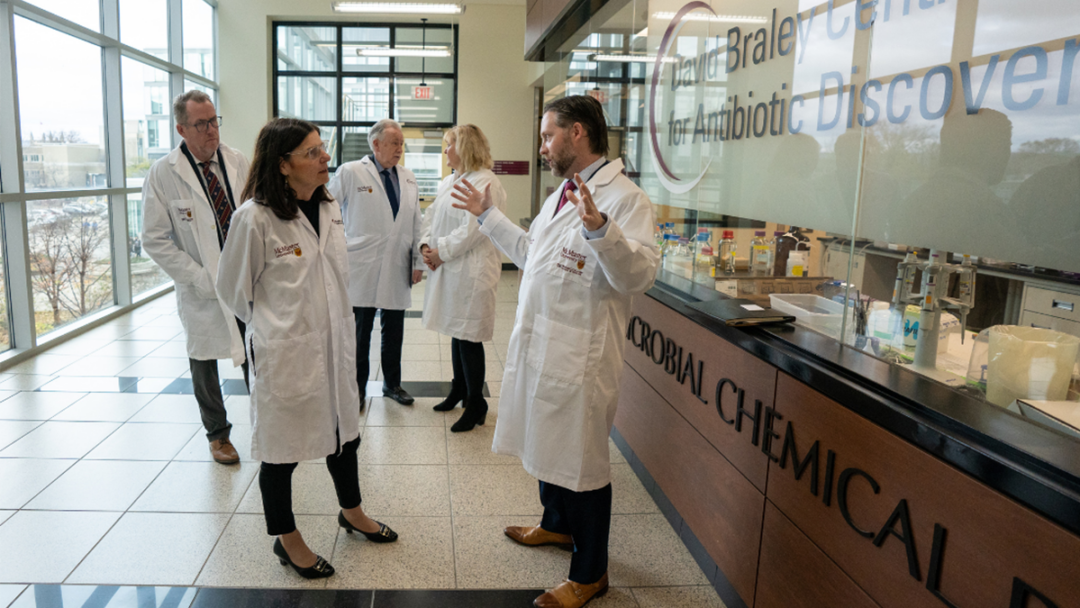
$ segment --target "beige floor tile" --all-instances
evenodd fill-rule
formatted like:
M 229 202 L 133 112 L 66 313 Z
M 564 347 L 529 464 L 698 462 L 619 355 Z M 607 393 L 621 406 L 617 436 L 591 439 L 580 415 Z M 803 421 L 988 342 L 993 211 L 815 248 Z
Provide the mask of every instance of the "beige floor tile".
M 634 597 L 631 589 L 623 587 L 617 587 L 611 586 L 608 591 L 604 596 L 595 598 L 588 604 L 589 608 L 638 608 L 638 604 Z
M 259 465 L 255 463 L 240 463 L 233 465 L 223 465 L 212 462 L 175 462 L 170 463 L 130 509 L 132 511 L 213 513 L 232 513 L 237 507 L 258 471 Z
M 4 420 L 0 420 L 0 450 L 1 450 L 27 434 L 35 428 L 43 424 L 41 421 L 34 421 L 16 420 L 12 421 Z
M 616 514 L 628 514 L 659 513 L 659 509 L 628 463 L 611 465 L 613 500 L 612 512 Z
M 414 345 L 438 345 L 440 342 L 439 337 L 441 335 L 436 332 L 422 329 L 418 330 L 410 330 L 406 329 L 404 332 L 403 344 Z M 375 341 L 374 335 L 372 339 L 374 345 Z
M 438 398 L 417 398 L 414 404 L 410 406 L 404 406 L 390 399 L 379 397 L 372 397 L 367 407 L 367 426 L 375 427 L 390 426 L 414 426 L 443 427 L 447 425 L 447 417 L 452 414 L 433 411 L 432 407 L 443 400 Z
M 167 341 L 159 343 L 161 345 L 150 353 L 151 356 L 160 357 L 188 357 L 188 352 L 185 341 Z
M 228 379 L 236 379 L 243 380 L 244 376 L 242 366 L 234 366 L 231 359 L 218 360 L 218 368 L 219 378 L 223 380 Z
M 77 361 L 80 357 L 73 355 L 62 355 L 42 354 L 8 368 L 4 371 L 17 374 L 48 375 L 56 374 L 59 370 Z
M 446 429 L 449 464 L 456 465 L 466 464 L 471 465 L 498 465 L 515 464 L 520 466 L 520 460 L 515 456 L 500 455 L 492 452 L 492 445 L 494 433 L 494 425 L 489 420 L 484 426 L 475 428 L 471 431 L 464 433 L 452 433 L 449 428 Z M 454 412 L 463 411 L 459 409 Z
M 335 515 L 340 511 L 332 480 L 324 463 L 300 463 L 294 471 L 292 478 L 292 490 L 293 512 L 298 515 Z M 237 508 L 237 513 L 263 513 L 261 491 L 256 478 L 250 485 L 240 504 Z M 361 486 L 362 494 L 365 489 Z
M 160 377 L 175 378 L 189 370 L 189 359 L 178 357 L 147 356 L 120 371 L 115 375 L 134 377 Z
M 366 426 L 359 451 L 359 460 L 361 465 L 372 464 L 447 464 L 446 429 L 435 427 L 380 427 Z
M 700 586 L 670 587 L 653 587 L 633 588 L 632 592 L 640 608 L 725 608 L 725 605 L 711 586 L 702 585 Z
M 125 424 L 85 457 L 89 459 L 152 460 L 171 460 L 188 442 L 194 434 L 203 428 L 198 424 L 151 423 L 129 423 Z
M 132 332 L 123 336 L 123 339 L 163 341 L 171 340 L 184 335 L 182 328 L 174 327 L 154 327 L 145 326 L 134 329 Z
M 51 420 L 82 421 L 124 422 L 133 416 L 156 396 L 152 394 L 118 393 L 90 393 L 56 415 Z
M 402 361 L 440 361 L 442 358 L 440 349 L 441 345 L 433 344 L 411 344 L 405 343 L 402 348 Z
M 120 373 L 140 359 L 136 357 L 114 357 L 94 355 L 90 357 L 84 357 L 58 371 L 57 375 L 68 376 L 82 376 L 91 377 L 125 375 Z
M 212 462 L 213 460 L 205 433 L 201 432 L 196 432 L 182 449 L 173 459 L 177 461 L 187 461 Z M 252 435 L 252 428 L 248 425 L 234 424 L 230 432 L 230 440 L 239 455 L 242 462 L 253 462 L 250 452 Z
M 251 425 L 251 420 L 250 411 L 251 405 L 250 396 L 246 395 L 230 395 L 225 398 L 225 404 L 228 421 L 234 425 Z
M 359 479 L 365 513 L 372 517 L 383 516 L 399 517 L 450 516 L 450 490 L 446 467 L 438 465 L 368 465 L 360 467 Z
M 339 532 L 332 563 L 338 572 L 328 579 L 327 588 L 371 588 L 378 589 L 401 588 L 432 589 L 455 587 L 454 554 L 454 543 L 450 517 L 388 517 L 379 520 L 399 533 L 397 542 L 382 544 L 372 543 L 359 534 L 346 534 L 343 530 Z
M 198 403 L 193 395 L 173 395 L 163 394 L 155 397 L 143 408 L 131 418 L 129 422 L 185 423 L 201 424 L 201 417 Z
M 490 393 L 494 397 L 501 397 L 501 387 L 502 383 L 501 381 L 493 382 L 490 381 L 486 383 Z
M 543 512 L 538 495 L 538 482 L 518 464 L 504 465 L 450 465 L 450 483 L 453 512 L 455 516 L 484 516 L 507 515 L 523 516 L 530 521 L 538 521 Z
M 108 338 L 89 338 L 81 336 L 51 347 L 48 351 L 48 354 L 57 355 L 76 355 L 81 357 L 94 352 L 113 341 Z
M 85 393 L 51 392 L 21 392 L 0 402 L 0 419 L 9 420 L 47 420 L 57 415 L 73 403 L 87 394 Z
M 454 517 L 454 544 L 458 588 L 549 588 L 566 578 L 569 571 L 571 552 L 552 546 L 528 547 L 520 545 L 506 537 L 503 531 L 506 526 L 534 525 L 537 518 L 530 516 Z
M 14 457 L 29 458 L 82 458 L 119 428 L 120 424 L 101 422 L 68 422 L 50 421 L 44 423 L 0 452 L 0 458 Z
M 609 446 L 610 464 L 622 464 L 627 462 L 625 458 L 614 442 L 610 437 L 608 442 Z
M 24 458 L 0 458 L 0 488 L 4 488 L 0 495 L 0 508 L 9 509 L 18 509 L 22 507 L 76 462 L 72 460 L 36 459 Z
M 121 357 L 144 357 L 150 354 L 161 346 L 166 342 L 123 340 L 109 342 L 94 352 L 95 355 Z
M 289 566 L 282 566 L 272 551 L 274 537 L 267 535 L 265 518 L 261 515 L 237 514 L 232 518 L 195 582 L 196 586 L 223 587 L 322 589 L 326 584 L 326 579 L 307 580 L 301 577 Z M 296 525 L 310 548 L 318 555 L 330 560 L 334 550 L 338 527 L 335 516 L 296 516 Z
M 84 460 L 76 463 L 26 505 L 26 509 L 69 511 L 126 511 L 163 470 L 167 464 L 163 462 L 112 461 L 94 461 Z
M 11 604 L 27 587 L 26 585 L 11 585 L 5 584 L 0 586 L 0 607 L 5 607 Z
M 176 585 L 184 586 L 193 584 L 216 543 L 230 516 L 225 514 L 128 513 L 124 515 L 64 582 L 71 584 Z
M 443 364 L 439 361 L 403 361 L 401 365 L 402 381 L 439 381 L 443 380 Z M 452 366 L 450 369 L 450 375 L 452 378 Z
M 41 583 L 61 583 L 68 576 L 121 516 L 117 513 L 87 512 L 21 511 L 0 526 L 0 582 Z
M 10 390 L 33 391 L 52 380 L 55 376 L 46 374 L 41 375 L 26 373 L 14 373 L 6 375 L 0 382 L 0 390 Z
M 706 577 L 662 514 L 644 514 L 640 515 L 613 515 L 609 547 L 609 574 L 612 585 L 637 587 L 644 586 L 676 586 L 709 584 Z

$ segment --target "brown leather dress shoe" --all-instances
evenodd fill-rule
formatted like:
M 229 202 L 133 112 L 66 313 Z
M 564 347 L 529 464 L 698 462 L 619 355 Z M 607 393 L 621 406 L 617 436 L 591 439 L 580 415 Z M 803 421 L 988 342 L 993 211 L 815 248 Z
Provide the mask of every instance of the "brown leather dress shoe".
M 535 599 L 533 603 L 538 608 L 580 608 L 589 602 L 592 598 L 604 595 L 608 590 L 608 576 L 606 572 L 598 582 L 588 585 L 582 585 L 567 579 L 552 590 L 545 593 Z
M 215 440 L 210 442 L 210 451 L 213 458 L 217 463 L 224 464 L 234 464 L 240 461 L 239 455 L 227 437 L 220 440 Z
M 538 526 L 534 527 L 527 527 L 511 526 L 504 529 L 504 535 L 521 544 L 529 546 L 554 545 L 573 545 L 573 540 L 570 535 L 553 533 L 543 529 Z

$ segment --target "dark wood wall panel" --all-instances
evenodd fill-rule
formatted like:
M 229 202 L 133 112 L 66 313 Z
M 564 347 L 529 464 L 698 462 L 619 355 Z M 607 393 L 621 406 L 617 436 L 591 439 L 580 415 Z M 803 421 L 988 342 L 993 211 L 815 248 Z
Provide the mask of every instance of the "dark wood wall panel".
M 1016 579 L 1033 588 L 1060 607 L 1080 605 L 1080 538 L 886 431 L 782 372 L 777 382 L 776 409 L 793 425 L 799 456 L 805 458 L 813 442 L 819 442 L 819 495 L 812 494 L 810 470 L 796 482 L 791 461 L 783 470 L 773 463 L 768 480 L 767 497 L 807 536 L 883 608 L 946 605 L 928 589 L 937 578 L 937 592 L 960 607 L 1009 607 Z M 930 568 L 936 536 L 942 540 L 938 570 Z M 828 451 L 836 453 L 830 492 L 827 471 Z M 910 539 L 915 561 L 911 564 L 904 538 Z M 880 534 L 890 520 L 895 533 Z M 905 511 L 911 528 L 904 528 Z M 943 535 L 936 531 L 936 524 L 946 531 Z M 846 492 L 840 492 L 846 478 Z M 1033 600 L 1031 606 L 1043 605 Z
M 755 608 L 880 608 L 844 572 L 786 518 L 770 501 L 766 501 L 758 583 Z
M 625 361 L 659 392 L 718 450 L 760 490 L 764 493 L 768 459 L 751 438 L 753 423 L 744 416 L 741 432 L 737 432 L 734 425 L 725 423 L 716 409 L 716 386 L 722 378 L 732 379 L 735 387 L 744 391 L 743 400 L 745 408 L 753 410 L 756 400 L 762 401 L 762 410 L 773 405 L 777 369 L 725 340 L 721 339 L 651 298 L 641 297 L 634 299 L 633 314 L 649 325 L 649 332 L 660 332 L 664 340 L 671 339 L 682 348 L 684 363 L 692 353 L 695 363 L 702 361 L 701 396 L 708 403 L 704 403 L 692 392 L 689 377 L 681 384 L 676 375 L 669 374 L 644 351 L 630 343 L 626 344 Z M 724 415 L 729 420 L 733 420 L 738 396 L 731 384 L 724 386 L 721 399 Z M 634 339 L 640 343 L 642 327 L 636 324 Z
M 753 606 L 757 560 L 765 496 L 632 369 L 625 368 L 620 387 L 621 393 L 615 424 L 621 434 L 716 563 L 748 606 Z

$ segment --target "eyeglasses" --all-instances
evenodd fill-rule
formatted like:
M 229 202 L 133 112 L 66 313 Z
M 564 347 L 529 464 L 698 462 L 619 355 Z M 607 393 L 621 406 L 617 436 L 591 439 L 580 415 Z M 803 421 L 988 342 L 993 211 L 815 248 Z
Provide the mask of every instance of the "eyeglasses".
M 326 141 L 317 146 L 314 146 L 305 150 L 286 153 L 282 156 L 299 155 L 303 156 L 309 160 L 315 160 L 317 159 L 327 152 L 327 146 Z
M 205 133 L 209 127 L 219 128 L 224 120 L 222 116 L 213 117 L 215 118 L 199 121 L 189 126 L 193 127 L 198 133 Z

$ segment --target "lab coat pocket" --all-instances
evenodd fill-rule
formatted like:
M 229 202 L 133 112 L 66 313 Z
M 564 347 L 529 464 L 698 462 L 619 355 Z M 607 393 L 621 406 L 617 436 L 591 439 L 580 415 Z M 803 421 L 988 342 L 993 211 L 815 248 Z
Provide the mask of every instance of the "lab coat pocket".
M 273 395 L 285 399 L 297 398 L 319 391 L 327 382 L 325 359 L 326 336 L 316 331 L 302 336 L 280 340 L 267 340 L 262 346 L 256 341 L 254 350 L 258 350 L 259 364 L 257 378 Z
M 189 247 L 195 247 L 194 236 L 194 225 L 197 219 L 195 208 L 199 201 L 193 200 L 173 200 L 168 202 L 168 208 L 176 238 L 181 241 L 180 246 L 189 252 Z
M 569 385 L 578 386 L 582 385 L 589 355 L 591 336 L 590 331 L 567 326 L 536 314 L 526 354 L 526 364 L 544 377 Z

